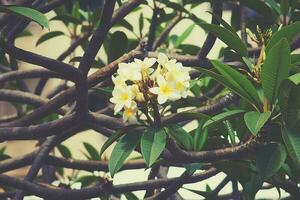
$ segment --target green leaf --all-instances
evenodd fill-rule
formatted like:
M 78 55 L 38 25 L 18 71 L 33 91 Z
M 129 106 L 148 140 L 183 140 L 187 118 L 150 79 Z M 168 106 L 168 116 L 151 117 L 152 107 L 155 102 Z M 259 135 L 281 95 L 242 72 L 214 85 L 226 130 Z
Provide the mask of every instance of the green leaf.
M 219 161 L 215 163 L 214 164 L 215 167 L 220 170 L 227 174 L 231 179 L 238 181 L 243 185 L 247 183 L 251 178 L 251 177 L 257 173 L 257 172 L 255 168 L 251 163 L 250 161 L 242 160 L 232 160 L 230 161 Z
M 212 117 L 211 120 L 206 121 L 203 126 L 203 129 L 208 128 L 216 124 L 226 120 L 240 115 L 246 111 L 242 110 L 230 110 L 232 111 L 227 111 L 223 113 L 221 113 Z
M 231 67 L 222 63 L 218 61 L 212 61 L 213 66 L 221 73 L 227 82 L 229 82 L 233 87 L 238 89 L 239 93 L 249 101 L 249 103 L 254 104 L 257 109 L 258 107 L 258 109 L 262 107 L 262 104 L 257 91 L 256 89 L 250 81 L 243 75 Z
M 183 118 L 187 120 L 197 119 L 198 120 L 204 119 L 207 120 L 212 118 L 208 115 L 198 112 L 199 113 L 186 111 L 185 112 L 181 112 L 176 114 L 177 115 L 173 117 L 170 119 L 174 120 Z M 165 120 L 164 123 L 168 123 L 168 120 Z
M 222 84 L 223 85 L 230 89 L 230 90 L 238 95 L 244 99 L 251 104 L 252 104 L 252 97 L 248 97 L 250 96 L 246 94 L 245 93 L 241 87 L 236 83 L 234 79 L 231 79 L 231 78 L 227 80 L 225 77 L 219 74 L 209 70 L 197 67 L 194 67 L 194 68 L 203 73 L 211 77 Z M 261 104 L 260 102 L 259 104 Z
M 254 0 L 256 1 L 250 0 L 238 0 L 242 3 L 240 4 L 243 5 L 253 10 L 259 14 L 259 16 L 260 14 L 262 19 L 263 17 L 269 21 L 275 22 L 278 16 L 272 9 L 272 8 L 268 6 L 264 0 Z
M 194 151 L 200 151 L 204 146 L 207 140 L 208 136 L 208 131 L 207 129 L 203 129 L 201 123 L 200 125 L 200 121 L 199 124 L 196 130 L 195 129 L 194 138 Z
M 291 128 L 295 127 L 298 123 L 300 119 L 300 85 L 296 85 L 295 82 L 297 83 L 299 81 L 297 80 L 294 82 L 290 81 L 290 77 L 289 80 L 284 80 L 281 85 L 279 90 L 278 99 L 280 110 L 284 121 L 286 122 L 287 126 Z
M 114 148 L 110 157 L 108 166 L 109 170 L 110 173 L 112 177 L 117 173 L 122 166 L 124 162 L 127 158 L 133 151 L 135 149 L 139 142 L 141 137 L 141 134 L 133 133 L 127 133 L 127 134 L 121 138 Z
M 45 15 L 38 11 L 31 8 L 18 6 L 0 6 L 0 12 L 9 13 L 24 17 L 36 22 L 41 25 L 41 26 L 49 29 L 49 22 Z
M 192 164 L 187 164 L 183 166 L 186 168 L 186 171 L 183 173 L 188 175 L 190 176 L 194 174 L 198 169 L 199 169 L 204 165 L 201 163 L 190 163 Z
M 278 15 L 281 15 L 282 13 L 280 9 L 280 6 L 274 1 L 276 0 L 266 0 L 267 3 L 276 11 Z
M 123 194 L 126 198 L 128 200 L 139 200 L 139 199 L 136 195 L 131 192 L 125 192 L 127 193 L 123 193 Z
M 218 15 L 217 15 L 214 13 L 209 11 L 207 12 L 213 16 L 213 18 L 214 18 L 225 28 L 238 37 L 240 36 L 238 35 L 236 29 L 235 31 L 233 27 L 232 27 L 224 20 Z
M 128 39 L 125 33 L 121 31 L 117 31 L 113 33 L 109 41 L 109 48 L 106 49 L 108 57 L 108 63 L 112 62 L 113 61 L 123 55 L 126 51 L 128 47 Z
M 72 155 L 70 150 L 64 145 L 61 144 L 57 146 L 57 148 L 60 153 L 63 157 L 68 159 L 73 157 L 72 156 Z
M 85 148 L 89 155 L 88 159 L 95 160 L 100 160 L 100 156 L 98 152 L 91 144 L 84 142 L 83 143 L 83 144 Z
M 262 86 L 264 93 L 265 97 L 269 100 L 270 104 L 273 104 L 275 102 L 277 95 L 278 89 L 281 83 L 284 79 L 288 78 L 289 72 L 291 68 L 291 61 L 290 50 L 288 42 L 285 38 L 283 38 L 275 45 L 274 46 L 267 55 L 263 65 L 262 67 L 261 76 Z
M 139 31 L 141 38 L 142 36 L 142 32 L 144 25 L 144 17 L 142 11 L 139 17 Z
M 298 85 L 300 82 L 300 73 L 296 73 L 298 74 L 291 75 L 290 77 L 287 78 L 295 84 Z
M 70 23 L 76 24 L 80 24 L 81 23 L 80 20 L 79 20 L 75 17 L 71 15 L 58 15 L 50 19 L 52 21 L 54 20 L 61 21 L 65 24 L 68 25 Z
M 52 38 L 57 37 L 65 34 L 63 33 L 65 32 L 57 31 L 51 31 L 53 32 L 49 32 L 41 36 L 36 43 L 36 47 L 37 46 L 42 43 Z
M 246 65 L 250 71 L 253 71 L 254 67 L 253 63 L 249 60 L 250 59 L 246 57 L 242 57 L 243 60 Z
M 298 35 L 300 31 L 300 22 L 296 22 L 284 27 L 275 33 L 273 35 L 268 43 L 266 47 L 266 53 L 268 54 L 269 52 L 281 39 L 286 38 L 290 44 L 293 41 L 296 36 L 298 36 Z
M 256 162 L 257 164 L 258 171 L 264 181 L 272 177 L 281 167 L 285 161 L 286 157 L 286 152 L 284 146 L 280 144 L 275 143 L 271 143 L 267 145 L 266 145 L 261 148 L 257 154 Z
M 270 111 L 263 113 L 252 111 L 253 112 L 248 112 L 244 115 L 244 119 L 246 124 L 248 128 L 254 136 L 256 136 L 260 130 L 268 120 L 271 115 L 271 113 Z
M 300 136 L 298 132 L 299 131 L 293 131 L 287 127 L 282 127 L 282 135 L 286 148 L 291 159 L 292 159 L 298 170 L 300 169 Z
M 261 188 L 264 182 L 260 176 L 261 175 L 256 174 L 252 174 L 247 182 L 243 184 L 243 193 L 245 197 L 246 200 L 251 200 L 255 199 L 256 194 Z
M 141 148 L 141 152 L 148 166 L 151 166 L 157 159 L 160 155 L 163 150 L 164 150 L 166 143 L 167 136 L 164 129 L 162 128 L 151 127 L 145 130 L 141 139 L 141 145 L 140 143 Z
M 180 126 L 176 124 L 174 124 L 172 125 L 167 127 L 167 132 L 179 145 L 180 146 L 188 150 L 192 150 L 193 148 L 193 140 L 192 136 L 188 133 Z
M 189 26 L 176 40 L 175 45 L 174 43 L 175 48 L 179 47 L 184 41 L 185 40 L 186 40 L 189 35 L 190 35 L 193 30 L 195 26 L 195 24 L 193 24 Z
M 237 35 L 233 33 L 229 30 L 223 27 L 217 25 L 204 23 L 200 23 L 199 25 L 204 29 L 207 31 L 211 32 L 213 34 L 221 40 L 237 53 L 242 56 L 243 56 L 247 57 L 248 53 L 247 52 L 247 48 L 246 46 Z
M 137 125 L 130 125 L 132 126 L 128 126 L 121 129 L 112 134 L 105 142 L 102 146 L 100 152 L 99 157 L 101 158 L 102 155 L 107 148 L 116 141 L 122 136 L 128 132 L 129 132 L 133 129 L 139 126 Z

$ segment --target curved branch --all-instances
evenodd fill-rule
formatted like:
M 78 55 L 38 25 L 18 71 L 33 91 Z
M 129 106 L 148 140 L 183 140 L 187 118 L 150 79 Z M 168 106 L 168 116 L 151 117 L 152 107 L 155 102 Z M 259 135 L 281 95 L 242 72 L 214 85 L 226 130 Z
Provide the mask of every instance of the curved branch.
M 61 131 L 69 128 L 73 126 L 77 123 L 79 119 L 74 116 L 76 115 L 72 114 L 64 117 L 60 119 L 45 123 L 37 125 L 22 127 L 0 128 L 0 142 L 2 142 L 10 140 L 22 140 L 37 139 L 46 137 L 54 134 Z
M 4 38 L 0 39 L 0 44 L 3 49 L 4 50 L 9 54 L 20 60 L 43 67 L 55 72 L 59 73 L 64 77 L 70 80 L 75 81 L 76 81 L 81 78 L 81 74 L 79 70 L 72 66 L 62 62 L 46 57 L 27 51 L 16 47 L 9 42 L 7 40 L 5 43 Z
M 33 70 L 17 71 L 11 71 L 1 74 L 0 75 L 0 83 L 3 83 L 9 81 L 24 79 L 39 78 L 63 78 L 63 76 L 58 73 L 45 69 L 31 69 Z
M 168 148 L 172 154 L 176 156 L 177 162 L 185 163 L 198 162 L 210 162 L 225 159 L 240 157 L 243 155 L 252 151 L 257 147 L 260 145 L 257 142 L 253 140 L 249 140 L 249 141 L 243 144 L 237 146 L 224 148 L 220 149 L 203 151 L 197 152 L 188 152 L 179 148 L 175 142 L 176 141 L 170 140 L 170 142 L 168 146 Z
M 217 103 L 210 105 L 206 105 L 202 107 L 197 108 L 186 111 L 184 112 L 187 113 L 194 113 L 213 114 L 219 112 L 223 109 L 230 105 L 234 103 L 238 98 L 235 94 L 229 93 L 229 94 L 221 98 Z M 166 124 L 182 122 L 183 121 L 188 120 L 191 118 L 188 116 L 184 115 L 184 116 L 179 113 L 173 113 L 175 114 L 171 114 L 162 118 L 162 123 Z
M 32 105 L 37 107 L 43 105 L 47 104 L 49 101 L 49 100 L 40 96 L 32 94 L 32 93 L 25 92 L 13 90 L 4 89 L 0 89 L 0 100 L 5 101 L 15 102 L 20 103 Z M 61 108 L 56 111 L 56 112 L 61 115 L 64 115 L 67 111 L 66 109 L 62 108 Z
M 129 184 L 111 185 L 111 183 L 106 183 L 102 185 L 94 187 L 81 189 L 77 190 L 59 189 L 46 187 L 41 185 L 32 183 L 27 181 L 21 180 L 15 177 L 11 177 L 6 175 L 0 175 L 0 184 L 3 185 L 11 186 L 15 188 L 24 190 L 35 195 L 43 198 L 58 199 L 83 199 L 96 197 L 104 194 L 119 193 L 149 189 L 154 189 L 159 188 L 166 187 L 172 183 L 178 181 L 179 178 L 159 179 L 147 181 L 132 183 Z M 183 183 L 193 183 L 198 182 L 204 180 L 208 177 L 214 176 L 219 172 L 215 169 L 210 169 L 205 172 L 194 175 Z

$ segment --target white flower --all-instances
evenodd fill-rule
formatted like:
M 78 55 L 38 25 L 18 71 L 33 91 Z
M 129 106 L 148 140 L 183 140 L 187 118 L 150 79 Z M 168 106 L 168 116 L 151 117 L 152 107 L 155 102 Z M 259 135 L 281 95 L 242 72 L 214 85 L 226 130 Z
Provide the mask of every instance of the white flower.
M 175 84 L 175 88 L 176 92 L 180 94 L 181 97 L 186 98 L 188 93 L 189 85 L 190 87 L 189 81 L 176 81 Z
M 120 87 L 125 87 L 126 85 L 125 81 L 126 81 L 123 77 L 119 76 L 112 76 L 112 80 L 115 86 Z
M 166 65 L 166 67 L 168 71 L 166 75 L 166 79 L 169 81 L 186 81 L 190 80 L 189 70 L 188 68 L 184 68 L 181 63 L 176 63 L 172 64 Z
M 136 113 L 138 109 L 137 108 L 137 104 L 133 101 L 130 106 L 126 106 L 124 107 L 123 116 L 123 121 L 125 122 L 129 121 L 130 122 L 136 122 Z
M 156 61 L 156 59 L 154 58 L 149 58 L 145 57 L 143 61 L 139 59 L 134 59 L 134 61 L 139 68 L 140 71 L 142 75 L 147 75 L 151 74 L 154 70 L 155 69 L 151 68 L 154 64 Z
M 119 70 L 118 68 L 117 72 L 121 78 L 122 77 L 126 82 L 127 80 L 134 81 L 142 80 L 142 75 L 141 75 L 139 66 L 134 62 L 130 62 L 132 63 L 120 63 L 119 66 Z
M 169 60 L 167 56 L 165 54 L 161 53 L 159 53 L 158 56 L 157 62 L 162 66 L 166 67 L 168 65 L 177 63 L 176 62 L 176 60 L 174 59 Z
M 112 93 L 112 97 L 113 96 L 110 100 L 111 102 L 115 104 L 114 113 L 116 114 L 125 106 L 130 106 L 134 97 L 134 95 L 132 91 L 132 87 L 130 86 L 126 86 L 128 87 L 115 87 Z
M 159 104 L 163 104 L 164 103 L 168 100 L 174 101 L 179 99 L 180 97 L 181 96 L 177 93 L 176 92 L 174 88 L 174 83 L 172 82 L 167 82 L 164 78 L 163 76 L 159 75 L 157 77 L 157 81 L 158 87 L 154 87 L 149 89 L 151 93 L 158 95 L 157 99 Z

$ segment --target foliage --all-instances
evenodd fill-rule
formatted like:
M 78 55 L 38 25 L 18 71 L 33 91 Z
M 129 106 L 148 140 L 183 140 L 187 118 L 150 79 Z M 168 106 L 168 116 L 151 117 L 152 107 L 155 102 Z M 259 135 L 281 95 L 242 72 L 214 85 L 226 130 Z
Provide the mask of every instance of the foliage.
M 0 19 L 0 100 L 10 102 L 17 112 L 14 116 L 0 116 L 0 141 L 10 145 L 9 140 L 37 140 L 38 150 L 19 158 L 11 158 L 4 146 L 0 150 L 0 172 L 4 173 L 28 165 L 32 165 L 24 180 L 0 174 L 1 189 L 11 195 L 21 196 L 31 194 L 47 199 L 88 199 L 96 197 L 103 199 L 117 198 L 140 199 L 135 190 L 146 190 L 145 198 L 166 199 L 181 188 L 188 190 L 206 199 L 253 199 L 266 183 L 280 192 L 282 188 L 293 198 L 300 196 L 300 190 L 297 186 L 300 182 L 300 138 L 299 134 L 300 106 L 300 56 L 294 52 L 300 48 L 299 40 L 300 26 L 300 4 L 298 0 L 238 0 L 234 1 L 202 0 L 127 0 L 108 0 L 104 1 L 86 0 L 75 0 L 71 2 L 60 0 L 44 2 L 30 0 L 24 5 L 0 5 L 0 12 L 5 13 Z M 35 42 L 36 47 L 46 45 L 59 38 L 70 39 L 70 45 L 56 60 L 15 47 L 15 39 L 32 38 L 36 35 L 31 33 L 31 20 L 46 28 Z M 72 147 L 63 142 L 79 132 L 91 129 L 108 138 L 102 145 L 85 141 L 80 147 L 83 160 L 79 160 Z M 149 169 L 149 181 L 137 182 L 133 176 L 130 184 L 115 184 L 118 174 L 129 169 Z M 224 180 L 216 189 L 207 184 L 206 190 L 192 190 L 182 185 L 208 179 L 219 172 L 227 174 Z M 45 85 L 49 78 L 60 78 L 65 83 L 55 88 L 51 94 L 45 94 Z M 185 168 L 185 172 L 173 180 L 162 173 L 163 168 Z M 21 61 L 47 68 L 21 71 Z M 228 182 L 232 183 L 233 192 L 225 195 L 218 193 Z M 40 78 L 34 90 L 25 79 Z M 232 13 L 230 20 L 222 18 L 221 13 L 226 9 Z M 53 21 L 61 23 L 65 30 L 57 30 L 52 25 Z M 207 34 L 203 44 L 198 37 L 200 30 Z M 212 21 L 207 21 L 201 16 L 206 10 Z M 222 42 L 223 48 L 217 49 L 214 45 L 216 40 Z M 53 15 L 52 19 L 46 14 L 50 10 Z M 68 82 L 73 82 L 75 86 L 70 88 Z M 54 189 L 46 184 L 54 185 L 59 188 Z M 71 168 L 73 173 L 68 173 L 67 168 Z M 82 50 L 83 54 L 78 54 L 78 50 Z M 96 73 L 90 73 L 92 67 Z M 239 192 L 238 183 L 242 186 Z M 57 51 L 53 45 L 51 50 Z

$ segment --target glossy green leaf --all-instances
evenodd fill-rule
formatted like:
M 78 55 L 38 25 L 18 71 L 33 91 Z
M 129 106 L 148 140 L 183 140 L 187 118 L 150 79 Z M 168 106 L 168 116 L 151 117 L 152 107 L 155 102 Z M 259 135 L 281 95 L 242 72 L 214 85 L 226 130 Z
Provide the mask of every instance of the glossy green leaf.
M 237 35 L 233 33 L 229 30 L 223 27 L 217 25 L 204 23 L 203 23 L 198 24 L 205 30 L 210 32 L 220 39 L 221 40 L 237 53 L 242 56 L 247 56 L 247 50 L 246 46 L 242 41 Z
M 137 125 L 131 125 L 133 126 L 128 126 L 117 131 L 111 135 L 112 136 L 108 138 L 102 146 L 100 152 L 99 157 L 101 157 L 105 150 L 112 144 L 113 144 L 113 142 L 117 141 L 120 137 L 129 132 L 133 129 L 139 126 Z
M 281 39 L 286 38 L 290 44 L 293 41 L 296 36 L 298 36 L 298 35 L 300 31 L 300 21 L 296 22 L 284 27 L 275 33 L 273 35 L 268 43 L 266 47 L 266 52 L 268 53 Z
M 110 157 L 108 166 L 109 170 L 110 173 L 112 177 L 117 173 L 122 166 L 124 162 L 133 151 L 136 147 L 140 141 L 141 135 L 142 134 L 134 133 L 128 133 L 122 137 L 118 142 L 114 148 Z
M 151 127 L 145 130 L 141 139 L 141 145 L 140 143 L 141 148 L 141 152 L 148 166 L 151 166 L 157 159 L 160 155 L 163 150 L 164 150 L 166 143 L 167 136 L 164 129 L 162 128 Z
M 298 170 L 300 170 L 300 136 L 298 131 L 292 130 L 286 127 L 282 127 L 282 137 L 284 141 L 286 148 L 291 159 L 292 159 Z
M 192 150 L 193 148 L 193 140 L 192 136 L 188 133 L 180 126 L 176 124 L 170 126 L 168 126 L 167 131 L 167 133 L 176 141 L 178 145 L 188 150 Z
M 271 115 L 271 112 L 267 111 L 269 112 L 262 113 L 253 111 L 251 112 L 249 112 L 245 113 L 244 118 L 246 124 L 248 128 L 254 136 L 256 136 L 260 130 L 268 120 Z
M 0 6 L 0 12 L 2 12 L 14 14 L 20 16 L 25 17 L 31 20 L 36 22 L 41 25 L 41 26 L 49 29 L 49 22 L 45 15 L 38 11 L 34 9 L 26 7 L 16 6 Z
M 253 105 L 256 105 L 253 103 L 259 100 L 259 98 L 258 97 L 254 97 L 257 99 L 253 101 L 253 97 L 248 94 L 243 89 L 236 81 L 236 79 L 233 79 L 230 75 L 225 77 L 224 76 L 214 72 L 213 71 L 197 67 L 194 68 L 205 74 L 211 77 L 223 85 L 230 89 L 230 90 L 238 95 L 244 99 L 248 102 Z M 258 105 L 254 107 L 260 106 L 258 108 L 262 107 L 261 103 L 260 101 L 256 103 L 258 104 Z M 244 76 L 242 79 L 246 79 Z M 257 95 L 256 95 L 255 96 L 259 96 Z M 247 89 L 249 89 L 248 87 Z
M 261 78 L 262 86 L 264 93 L 265 96 L 271 104 L 275 102 L 277 95 L 279 86 L 284 79 L 288 78 L 289 72 L 291 68 L 291 63 L 290 50 L 288 42 L 285 38 L 283 38 L 273 47 L 267 55 L 261 71 Z
M 283 145 L 275 143 L 271 143 L 267 145 L 266 145 L 261 148 L 257 154 L 256 162 L 257 164 L 258 171 L 264 181 L 272 177 L 281 167 L 285 161 L 286 157 L 286 151 Z
M 209 120 L 204 123 L 203 128 L 203 129 L 208 128 L 215 125 L 216 124 L 231 118 L 233 118 L 240 115 L 246 111 L 243 110 L 230 110 L 232 111 L 227 111 L 216 115 L 214 116 Z
M 290 80 L 284 80 L 281 85 L 279 90 L 278 99 L 280 109 L 283 119 L 287 125 L 288 127 L 293 128 L 300 122 L 300 85 L 296 85 L 295 82 L 297 83 L 298 79 L 293 82 L 289 79 Z
M 37 46 L 42 43 L 52 38 L 57 37 L 63 35 L 65 35 L 64 32 L 58 31 L 54 31 L 46 33 L 39 38 L 36 43 L 36 47 Z
M 243 75 L 236 70 L 229 66 L 222 63 L 218 61 L 212 61 L 213 66 L 222 74 L 225 79 L 229 82 L 236 88 L 238 88 L 239 92 L 249 101 L 249 103 L 253 104 L 258 108 L 262 107 L 262 104 L 257 91 L 256 89 L 250 81 Z

